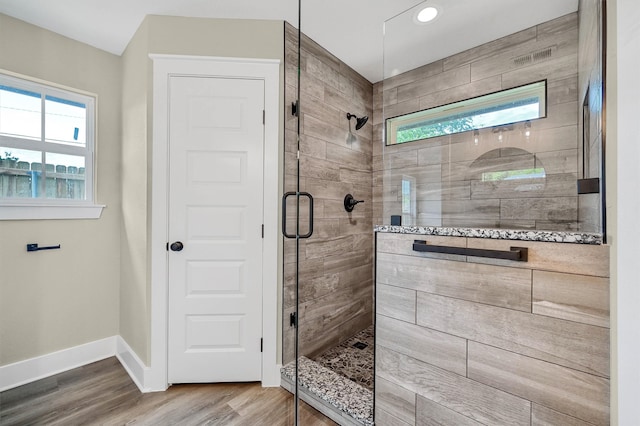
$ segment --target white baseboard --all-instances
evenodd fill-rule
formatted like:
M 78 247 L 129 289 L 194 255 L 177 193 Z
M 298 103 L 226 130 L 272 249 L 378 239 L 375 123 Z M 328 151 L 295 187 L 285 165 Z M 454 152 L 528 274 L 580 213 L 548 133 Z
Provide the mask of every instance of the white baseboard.
M 112 336 L 107 338 L 40 356 L 0 367 L 0 392 L 66 371 L 108 358 L 116 354 L 116 336 Z
M 33 358 L 0 367 L 0 392 L 98 361 L 111 357 L 116 356 L 128 374 L 141 392 L 148 392 L 163 391 L 167 389 L 166 382 L 158 386 L 153 386 L 154 382 L 152 372 L 131 348 L 121 336 L 117 335 L 96 341 Z M 280 387 L 280 373 L 281 365 L 277 364 L 264 375 L 262 382 L 262 387 Z
M 167 389 L 152 389 L 145 385 L 149 383 L 149 379 L 148 377 L 150 370 L 131 348 L 121 336 L 116 336 L 116 356 L 122 365 L 141 392 L 145 393 L 149 392 L 165 390 Z

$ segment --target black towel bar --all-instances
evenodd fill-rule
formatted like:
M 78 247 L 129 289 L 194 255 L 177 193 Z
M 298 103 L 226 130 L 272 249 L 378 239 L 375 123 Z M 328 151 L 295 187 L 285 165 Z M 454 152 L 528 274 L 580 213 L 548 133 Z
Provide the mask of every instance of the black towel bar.
M 413 246 L 413 250 L 419 252 L 428 252 L 460 255 L 509 260 L 527 262 L 528 260 L 528 248 L 524 247 L 510 247 L 510 251 L 470 248 L 433 245 L 427 245 L 427 241 L 421 240 L 414 240 Z
M 55 246 L 53 246 L 39 247 L 37 243 L 31 243 L 26 246 L 28 252 L 38 251 L 47 250 L 60 249 L 61 245 L 59 244 Z

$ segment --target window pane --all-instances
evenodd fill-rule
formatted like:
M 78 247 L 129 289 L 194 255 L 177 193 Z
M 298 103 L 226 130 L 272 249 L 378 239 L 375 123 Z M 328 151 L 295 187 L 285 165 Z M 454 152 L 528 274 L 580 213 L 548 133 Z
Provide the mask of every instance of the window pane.
M 51 96 L 46 96 L 45 101 L 45 141 L 50 142 L 68 144 L 76 146 L 86 146 L 86 123 L 87 109 L 85 104 L 69 100 Z
M 436 137 L 485 128 L 494 127 L 546 117 L 546 80 L 481 96 L 425 110 L 419 111 L 388 119 L 386 123 L 387 129 L 387 145 Z
M 38 184 L 41 173 L 42 152 L 15 149 L 4 147 L 0 147 L 0 199 L 17 198 L 37 198 L 40 194 L 41 185 Z
M 46 152 L 46 181 L 45 185 L 47 198 L 67 199 L 81 200 L 85 199 L 85 158 L 82 156 L 76 156 L 52 153 Z
M 41 136 L 41 94 L 4 85 L 0 85 L 0 135 L 40 140 Z
M 42 153 L 37 151 L 21 150 L 4 147 L 0 147 L 0 199 L 27 198 L 42 198 L 85 200 L 85 158 L 81 156 L 76 156 L 52 153 L 46 153 L 46 163 L 43 171 L 42 162 Z

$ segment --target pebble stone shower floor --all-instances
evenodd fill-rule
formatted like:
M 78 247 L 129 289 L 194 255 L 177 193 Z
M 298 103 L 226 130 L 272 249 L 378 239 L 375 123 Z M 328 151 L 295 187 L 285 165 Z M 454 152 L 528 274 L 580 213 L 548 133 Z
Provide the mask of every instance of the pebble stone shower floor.
M 298 372 L 296 376 L 295 362 L 291 362 L 283 367 L 282 371 L 283 379 L 291 386 L 296 377 L 301 387 L 324 402 L 322 404 L 353 419 L 346 424 L 373 426 L 373 369 L 374 347 L 374 331 L 372 326 L 355 335 L 339 345 L 323 353 L 312 360 L 300 355 L 298 361 Z M 328 414 L 317 406 L 315 407 L 326 414 Z
M 371 326 L 352 337 L 338 346 L 334 347 L 318 356 L 314 359 L 317 363 L 351 380 L 372 391 L 373 391 L 373 365 L 374 333 L 373 326 Z

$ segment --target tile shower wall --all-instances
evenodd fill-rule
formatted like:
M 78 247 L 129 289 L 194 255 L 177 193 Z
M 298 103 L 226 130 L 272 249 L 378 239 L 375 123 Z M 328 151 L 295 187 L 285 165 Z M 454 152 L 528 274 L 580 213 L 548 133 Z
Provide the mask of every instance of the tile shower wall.
M 300 240 L 299 287 L 300 308 L 299 313 L 299 340 L 300 354 L 311 358 L 327 349 L 340 343 L 371 324 L 373 311 L 372 134 L 371 121 L 356 133 L 353 119 L 353 133 L 356 137 L 349 137 L 349 123 L 346 118 L 347 113 L 372 116 L 372 84 L 358 74 L 312 40 L 303 35 L 300 71 L 301 75 L 300 160 L 300 189 L 312 194 L 315 200 L 314 211 L 314 233 L 310 239 Z M 297 119 L 291 114 L 291 104 L 297 99 L 297 29 L 285 23 L 285 96 L 287 109 L 285 127 L 285 191 L 296 191 Z M 285 239 L 284 272 L 284 339 L 283 362 L 290 362 L 294 357 L 294 329 L 289 326 L 289 314 L 295 310 L 295 240 Z M 353 212 L 347 213 L 343 206 L 343 198 L 349 193 L 365 203 L 357 205 Z M 290 233 L 295 233 L 295 207 L 289 202 L 287 212 Z M 301 210 L 301 233 L 307 232 L 308 205 L 303 197 L 304 206 Z
M 425 236 L 379 233 L 377 237 L 376 401 L 375 423 L 405 425 L 609 425 L 609 246 L 517 241 L 517 246 L 528 248 L 529 262 L 522 262 L 413 252 L 412 242 Z M 451 237 L 426 236 L 431 244 L 507 251 L 514 241 Z
M 578 200 L 576 187 L 578 151 L 578 14 L 573 13 L 374 84 L 374 150 L 373 175 L 376 224 L 390 224 L 390 215 L 402 215 L 404 225 L 565 230 L 578 230 Z M 526 137 L 523 123 L 501 133 L 488 129 L 480 130 L 477 142 L 472 132 L 385 147 L 383 141 L 383 117 L 389 118 L 537 81 L 547 79 L 547 118 L 533 121 L 530 136 Z M 546 178 L 488 181 L 483 178 L 483 173 L 508 170 L 521 170 L 544 167 Z M 406 191 L 403 204 L 402 184 L 404 180 Z

